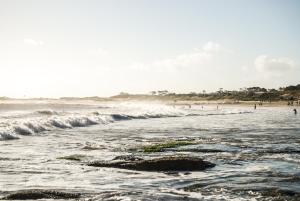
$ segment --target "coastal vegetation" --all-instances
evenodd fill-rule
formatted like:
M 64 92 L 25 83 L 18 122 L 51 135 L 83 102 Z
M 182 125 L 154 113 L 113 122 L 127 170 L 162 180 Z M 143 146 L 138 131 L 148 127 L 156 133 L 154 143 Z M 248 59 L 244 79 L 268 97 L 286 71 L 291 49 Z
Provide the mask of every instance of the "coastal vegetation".
M 204 90 L 202 92 L 176 93 L 170 92 L 166 90 L 160 91 L 152 91 L 148 94 L 129 94 L 123 92 L 116 96 L 110 97 L 113 99 L 146 99 L 150 100 L 153 99 L 170 100 L 177 101 L 195 101 L 226 100 L 230 100 L 235 103 L 239 103 L 239 101 L 258 101 L 263 102 L 286 101 L 290 101 L 291 104 L 295 104 L 292 102 L 300 100 L 300 84 L 296 85 L 293 85 L 285 87 L 281 87 L 277 89 L 268 89 L 261 87 L 255 87 L 241 88 L 238 90 L 226 90 L 222 88 L 215 92 L 211 92 L 209 93 Z

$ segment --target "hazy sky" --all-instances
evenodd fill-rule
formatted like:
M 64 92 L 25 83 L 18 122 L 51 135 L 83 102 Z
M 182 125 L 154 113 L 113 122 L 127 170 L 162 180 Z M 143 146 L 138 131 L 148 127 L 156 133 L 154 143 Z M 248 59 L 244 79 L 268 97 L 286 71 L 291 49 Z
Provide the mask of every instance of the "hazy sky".
M 234 89 L 256 85 L 270 88 L 300 83 L 300 1 L 294 0 L 149 0 L 115 0 L 100 1 L 84 0 L 80 1 L 50 0 L 38 0 L 34 1 L 24 0 L 0 0 L 0 96 L 25 97 L 94 96 L 110 96 L 122 91 L 136 93 L 165 89 L 176 92 L 199 92 L 203 90 L 213 91 L 219 88 Z

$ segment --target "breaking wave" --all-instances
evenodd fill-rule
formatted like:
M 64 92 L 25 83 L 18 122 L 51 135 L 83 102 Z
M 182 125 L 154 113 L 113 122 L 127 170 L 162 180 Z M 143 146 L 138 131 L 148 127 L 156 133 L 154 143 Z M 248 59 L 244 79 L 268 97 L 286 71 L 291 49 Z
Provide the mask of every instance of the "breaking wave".
M 111 114 L 111 118 L 116 121 L 125 120 L 139 119 L 143 119 L 160 118 L 177 117 L 186 116 L 185 114 L 150 114 L 134 115 L 117 114 Z
M 19 126 L 14 126 L 13 130 L 14 130 L 15 133 L 22 135 L 32 135 L 33 133 L 33 132 L 30 128 L 25 126 L 26 125 L 17 125 Z
M 58 113 L 58 112 L 51 110 L 40 110 L 36 112 L 36 113 L 44 115 L 57 115 Z
M 19 137 L 13 134 L 8 132 L 0 131 L 0 140 L 10 140 L 19 139 Z
M 64 113 L 51 110 L 44 110 L 36 111 L 35 114 L 41 114 L 30 118 L 24 118 L 17 120 L 15 119 L 10 121 L 8 120 L 3 123 L 4 127 L 0 126 L 0 140 L 7 140 L 18 139 L 22 136 L 34 135 L 42 133 L 56 129 L 70 129 L 78 127 L 86 127 L 99 124 L 105 124 L 120 121 L 141 119 L 162 118 L 174 117 L 195 116 L 223 115 L 234 114 L 239 114 L 250 113 L 246 111 L 242 111 L 230 112 L 226 111 L 213 113 L 214 112 L 202 113 L 190 113 L 190 111 L 166 110 L 157 109 L 159 110 L 148 111 L 143 113 L 125 113 L 101 114 L 97 111 L 86 113 L 88 114 L 70 113 Z
M 26 121 L 22 120 L 18 121 L 6 122 L 6 126 L 1 128 L 4 131 L 0 131 L 0 140 L 7 140 L 18 139 L 22 136 L 25 136 L 38 134 L 56 129 L 70 129 L 78 127 L 86 127 L 99 124 L 104 124 L 111 123 L 117 121 L 139 119 L 158 118 L 167 117 L 171 115 L 152 115 L 148 114 L 140 115 L 111 114 L 99 114 L 98 112 L 94 112 L 90 114 L 86 115 L 80 115 L 76 114 L 68 115 L 56 115 L 59 114 L 53 111 L 51 116 L 48 116 L 50 113 L 46 113 L 42 112 L 43 115 L 47 114 L 47 116 L 43 117 L 27 119 Z
M 254 113 L 250 111 L 237 111 L 235 112 L 225 112 L 213 113 L 215 112 L 206 113 L 200 114 L 202 113 L 190 113 L 185 116 L 208 116 L 223 115 L 230 115 L 241 114 L 245 114 Z

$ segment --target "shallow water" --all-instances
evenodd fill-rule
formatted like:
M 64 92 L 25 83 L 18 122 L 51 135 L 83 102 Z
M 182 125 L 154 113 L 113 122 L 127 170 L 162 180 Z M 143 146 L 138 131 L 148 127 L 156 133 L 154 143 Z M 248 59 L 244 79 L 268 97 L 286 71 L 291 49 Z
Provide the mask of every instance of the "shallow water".
M 216 106 L 194 106 L 190 109 L 179 106 L 174 107 L 156 103 L 140 103 L 136 102 L 118 103 L 109 102 L 105 103 L 85 102 L 76 103 L 60 102 L 49 102 L 27 103 L 18 102 L 0 104 L 0 198 L 14 191 L 29 189 L 48 189 L 82 193 L 82 199 L 103 200 L 277 200 L 298 200 L 300 193 L 300 115 L 294 115 L 291 107 L 258 107 L 256 111 L 251 107 L 221 105 L 217 111 Z M 109 168 L 99 168 L 87 166 L 87 162 L 95 160 L 111 160 L 116 156 L 132 154 L 144 158 L 151 158 L 166 155 L 186 155 L 200 157 L 217 165 L 213 168 L 198 172 L 180 172 L 176 173 L 152 172 L 146 172 Z M 150 144 L 172 140 L 185 140 L 195 140 L 197 144 L 179 147 L 156 153 L 144 153 L 135 151 L 135 148 Z M 58 158 L 78 154 L 83 159 L 80 161 L 64 160 Z

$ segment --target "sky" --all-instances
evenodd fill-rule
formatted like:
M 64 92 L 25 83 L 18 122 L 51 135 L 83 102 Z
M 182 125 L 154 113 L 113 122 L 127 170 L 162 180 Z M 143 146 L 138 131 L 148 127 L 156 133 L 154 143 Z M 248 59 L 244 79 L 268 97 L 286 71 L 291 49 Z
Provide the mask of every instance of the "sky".
M 214 91 L 220 89 L 237 90 L 243 87 L 259 86 L 269 88 L 300 84 L 300 1 L 295 0 L 156 0 L 42 0 L 0 0 L 0 96 L 19 97 L 110 96 L 121 92 L 138 93 L 147 93 L 154 90 L 167 90 L 178 93 Z

